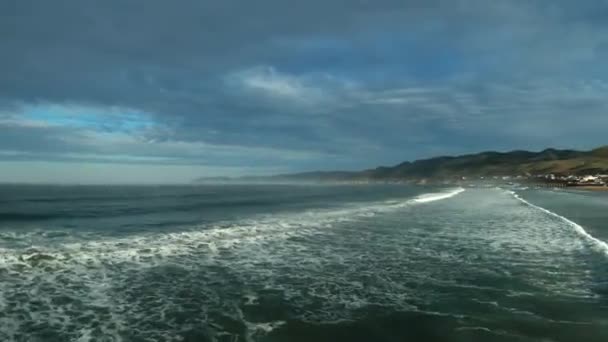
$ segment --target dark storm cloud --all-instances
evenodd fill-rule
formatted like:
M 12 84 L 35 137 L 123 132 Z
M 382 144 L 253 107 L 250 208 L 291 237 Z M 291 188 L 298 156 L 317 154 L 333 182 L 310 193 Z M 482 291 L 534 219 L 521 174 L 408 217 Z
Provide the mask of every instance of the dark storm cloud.
M 183 163 L 271 165 L 290 163 L 296 167 L 362 167 L 440 152 L 448 153 L 493 148 L 537 148 L 556 144 L 588 147 L 603 141 L 602 131 L 568 123 L 574 114 L 583 122 L 606 123 L 608 68 L 601 62 L 608 57 L 608 6 L 602 1 L 419 1 L 87 1 L 0 1 L 0 110 L 11 115 L 11 124 L 4 123 L 0 149 L 58 158 L 67 154 L 129 155 Z M 127 135 L 106 136 L 117 126 L 69 127 L 45 117 L 49 126 L 28 127 L 27 120 L 35 120 L 24 106 L 75 105 L 93 108 L 122 108 L 143 113 L 151 127 L 134 129 Z M 120 121 L 116 114 L 106 119 Z

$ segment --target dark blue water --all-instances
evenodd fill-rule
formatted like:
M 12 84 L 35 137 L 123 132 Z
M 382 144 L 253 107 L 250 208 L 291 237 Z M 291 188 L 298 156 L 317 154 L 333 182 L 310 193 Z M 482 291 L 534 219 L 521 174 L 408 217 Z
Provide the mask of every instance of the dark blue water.
M 515 194 L 499 189 L 451 189 L 396 186 L 204 186 L 182 187 L 74 187 L 4 186 L 0 188 L 0 341 L 541 341 L 608 341 L 608 208 L 607 194 L 523 190 Z

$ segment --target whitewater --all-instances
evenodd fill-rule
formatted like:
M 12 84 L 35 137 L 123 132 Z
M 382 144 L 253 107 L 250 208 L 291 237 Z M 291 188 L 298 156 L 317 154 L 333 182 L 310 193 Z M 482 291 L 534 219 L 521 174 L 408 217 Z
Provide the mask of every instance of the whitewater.
M 330 341 L 411 340 L 442 341 L 475 340 L 534 341 L 542 339 L 557 341 L 602 341 L 608 338 L 605 319 L 606 247 L 595 210 L 584 211 L 585 197 L 530 191 L 518 193 L 495 189 L 388 186 L 207 186 L 203 187 L 125 188 L 5 189 L 1 192 L 0 231 L 0 340 L 7 341 Z M 570 207 L 578 202 L 576 224 L 561 208 Z M 592 197 L 588 205 L 603 206 L 603 198 Z
M 575 222 L 563 216 L 557 214 L 551 211 L 541 207 L 533 204 L 522 198 L 514 191 L 509 191 L 516 199 L 529 206 L 537 209 L 547 214 L 560 219 L 567 223 L 571 226 L 580 234 L 590 241 L 593 242 L 596 247 L 608 257 L 608 243 L 604 242 L 594 237 L 590 234 L 581 226 Z

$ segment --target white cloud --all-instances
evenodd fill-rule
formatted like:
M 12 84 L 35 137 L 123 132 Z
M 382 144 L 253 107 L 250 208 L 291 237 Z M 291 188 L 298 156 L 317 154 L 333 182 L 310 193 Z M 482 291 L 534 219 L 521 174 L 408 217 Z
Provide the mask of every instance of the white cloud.
M 338 77 L 325 72 L 294 74 L 282 72 L 271 66 L 258 66 L 231 73 L 225 78 L 228 88 L 237 91 L 237 95 L 255 96 L 258 102 L 260 96 L 273 100 L 275 104 L 286 107 L 301 106 L 315 107 L 339 105 L 340 100 L 358 87 L 354 81 Z
M 278 73 L 273 67 L 267 67 L 263 68 L 258 68 L 248 71 L 241 75 L 243 85 L 252 89 L 268 93 L 272 95 L 288 97 L 309 97 L 312 95 L 317 95 L 314 90 L 304 86 L 298 78 L 286 74 Z

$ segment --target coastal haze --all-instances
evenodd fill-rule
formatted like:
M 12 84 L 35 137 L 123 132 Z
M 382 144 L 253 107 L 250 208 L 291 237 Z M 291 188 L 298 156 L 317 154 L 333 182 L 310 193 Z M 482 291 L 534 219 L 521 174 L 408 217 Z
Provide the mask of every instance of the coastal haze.
M 608 6 L 605 1 L 380 0 L 376 1 L 164 1 L 110 0 L 0 1 L 0 342 L 165 342 L 401 341 L 608 342 L 608 65 Z
M 361 171 L 318 171 L 268 176 L 218 177 L 204 177 L 196 179 L 196 183 L 226 182 L 230 183 L 247 182 L 338 182 L 357 183 L 384 182 L 428 184 L 426 183 L 443 184 L 457 183 L 462 184 L 499 184 L 506 180 L 509 185 L 515 182 L 527 184 L 561 186 L 584 186 L 598 190 L 608 190 L 608 145 L 588 151 L 546 149 L 540 152 L 519 151 L 505 152 L 485 152 L 476 154 L 457 156 L 444 156 L 401 163 L 391 167 L 382 167 Z

